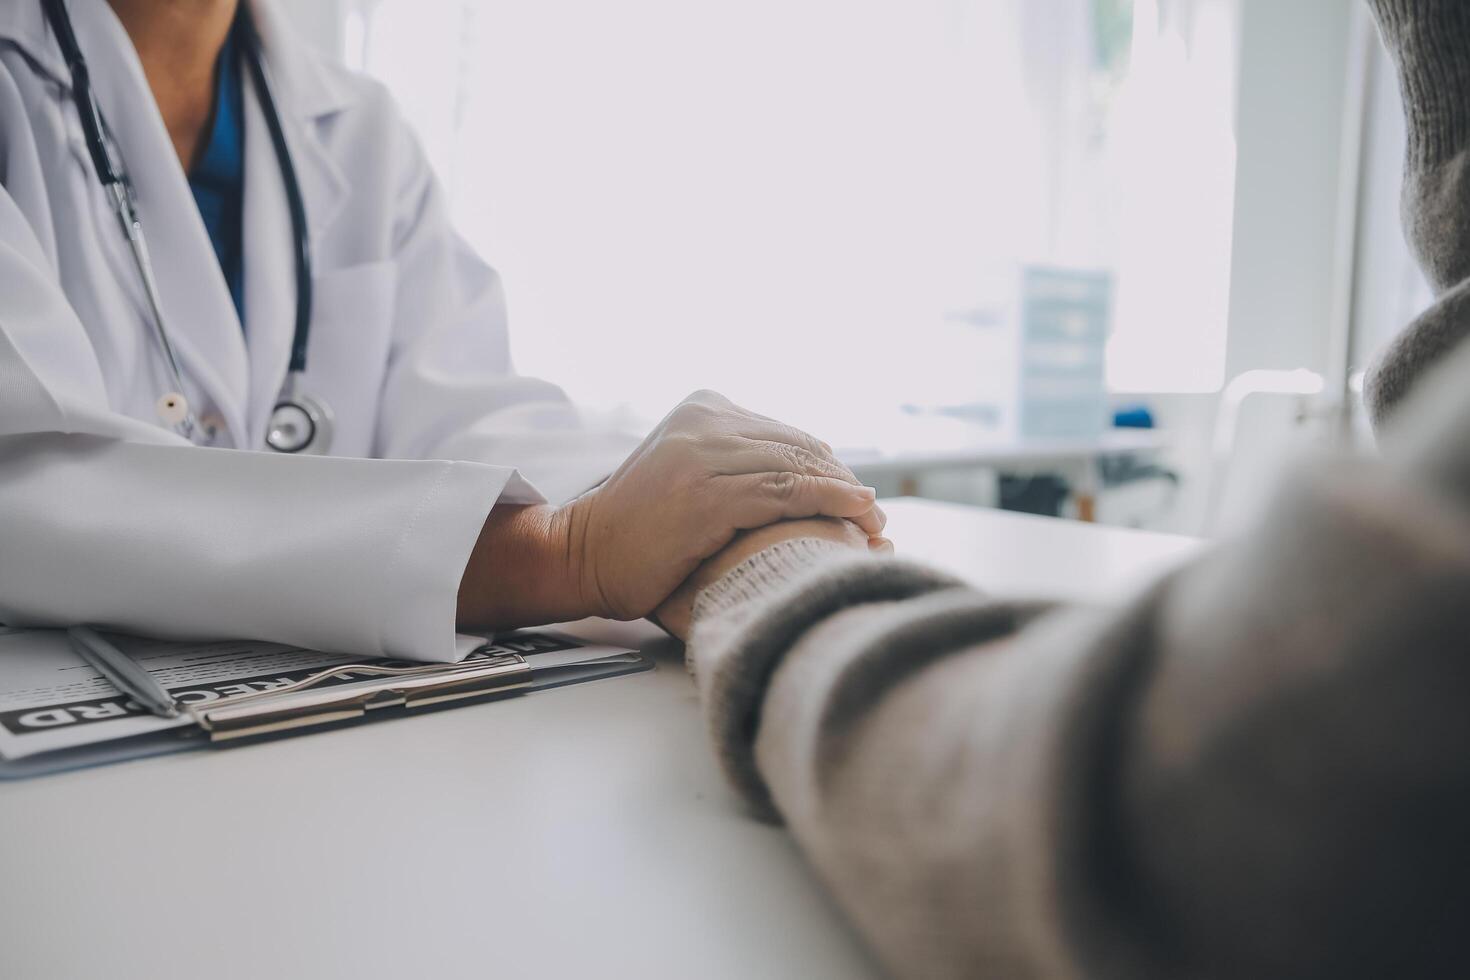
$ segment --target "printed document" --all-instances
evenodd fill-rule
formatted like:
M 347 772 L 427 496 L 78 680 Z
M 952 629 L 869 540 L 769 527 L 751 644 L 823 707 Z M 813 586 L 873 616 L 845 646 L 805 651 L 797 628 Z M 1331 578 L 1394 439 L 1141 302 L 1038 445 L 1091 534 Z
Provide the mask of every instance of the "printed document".
M 188 714 L 172 720 L 155 716 L 120 692 L 77 654 L 62 630 L 0 630 L 0 760 L 16 760 L 43 753 L 179 729 L 181 737 L 196 730 Z M 284 645 L 254 642 L 175 643 L 109 634 L 109 638 L 147 669 L 177 701 L 201 705 L 235 695 L 282 688 L 325 668 L 355 663 L 400 666 L 420 665 L 316 652 Z M 488 641 L 483 637 L 460 637 L 462 649 L 474 658 L 519 653 L 536 669 L 628 652 L 620 648 L 591 645 L 546 631 L 517 631 Z M 349 678 L 320 685 L 355 683 Z

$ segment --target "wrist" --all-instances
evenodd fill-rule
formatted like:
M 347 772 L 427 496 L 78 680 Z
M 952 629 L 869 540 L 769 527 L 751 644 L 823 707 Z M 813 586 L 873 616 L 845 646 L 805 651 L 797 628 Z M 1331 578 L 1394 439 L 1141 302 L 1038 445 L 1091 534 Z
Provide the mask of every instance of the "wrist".
M 619 618 L 609 602 L 598 576 L 598 569 L 589 542 L 593 523 L 596 519 L 594 508 L 595 493 L 589 493 L 575 499 L 558 508 L 554 517 L 557 539 L 563 549 L 564 586 L 570 595 L 575 595 L 584 616 Z
M 580 619 L 597 613 L 585 603 L 572 546 L 572 524 L 566 509 L 546 505 L 497 505 L 487 518 L 463 576 L 458 597 L 458 622 L 463 626 L 504 629 Z

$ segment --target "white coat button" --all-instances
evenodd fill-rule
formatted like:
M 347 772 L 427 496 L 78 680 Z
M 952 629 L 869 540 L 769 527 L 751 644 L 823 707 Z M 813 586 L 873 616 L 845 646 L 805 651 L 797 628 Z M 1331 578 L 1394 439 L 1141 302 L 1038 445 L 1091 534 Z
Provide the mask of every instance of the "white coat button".
M 182 394 L 175 392 L 168 392 L 159 398 L 156 404 L 156 411 L 160 419 L 170 426 L 177 426 L 183 423 L 189 413 L 189 407 L 186 399 Z

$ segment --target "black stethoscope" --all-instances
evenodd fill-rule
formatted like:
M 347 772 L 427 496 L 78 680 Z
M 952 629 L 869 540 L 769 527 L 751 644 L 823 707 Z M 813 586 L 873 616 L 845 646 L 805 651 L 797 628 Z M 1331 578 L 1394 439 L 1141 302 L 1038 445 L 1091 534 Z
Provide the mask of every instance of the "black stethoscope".
M 305 208 L 277 110 L 261 65 L 258 37 L 246 9 L 247 0 L 239 0 L 237 27 L 284 182 L 292 222 L 297 296 L 294 334 L 287 377 L 274 405 L 265 441 L 272 450 L 288 453 L 325 454 L 331 445 L 332 416 L 327 404 L 300 391 L 300 381 L 305 369 L 312 310 L 311 271 Z M 160 296 L 136 206 L 132 185 L 123 165 L 115 160 L 104 134 L 108 129 L 90 85 L 88 67 L 79 46 L 63 0 L 41 0 L 44 13 L 52 28 L 71 75 L 72 93 L 97 176 L 112 202 L 139 273 L 151 311 L 155 333 L 176 390 L 163 394 L 155 404 L 160 420 L 194 442 L 200 426 L 184 394 L 183 377 L 167 329 Z

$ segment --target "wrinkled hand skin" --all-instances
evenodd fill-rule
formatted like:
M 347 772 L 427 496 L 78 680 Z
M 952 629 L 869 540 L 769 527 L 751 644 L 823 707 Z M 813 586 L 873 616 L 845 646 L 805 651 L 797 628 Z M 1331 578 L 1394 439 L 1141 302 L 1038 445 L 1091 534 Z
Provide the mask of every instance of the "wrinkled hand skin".
M 788 520 L 820 516 L 847 519 L 865 537 L 880 535 L 886 522 L 872 489 L 862 485 L 826 444 L 797 429 L 747 411 L 712 392 L 698 392 L 675 408 L 604 484 L 563 508 L 569 552 L 584 605 L 594 614 L 623 620 L 648 616 L 705 561 L 725 549 L 738 533 Z

